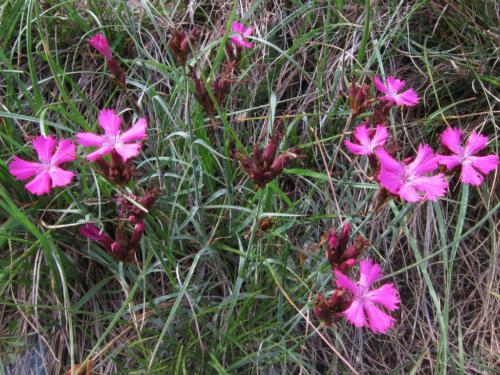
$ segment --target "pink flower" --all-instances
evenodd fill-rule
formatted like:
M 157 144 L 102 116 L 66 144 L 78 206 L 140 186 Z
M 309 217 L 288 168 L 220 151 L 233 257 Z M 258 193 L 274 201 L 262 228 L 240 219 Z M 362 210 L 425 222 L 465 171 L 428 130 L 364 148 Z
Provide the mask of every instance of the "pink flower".
M 381 169 L 378 178 L 382 186 L 392 193 L 398 195 L 403 199 L 409 202 L 417 202 L 421 200 L 428 199 L 434 202 L 437 198 L 445 195 L 448 184 L 443 173 L 431 176 L 426 176 L 426 174 L 435 171 L 438 166 L 437 159 L 432 150 L 428 145 L 419 145 L 416 157 L 410 163 L 403 163 L 394 159 L 385 150 L 380 148 L 375 151 L 380 161 Z
M 232 34 L 228 37 L 234 45 L 241 47 L 252 48 L 254 44 L 247 41 L 244 39 L 249 36 L 253 33 L 253 28 L 251 27 L 246 28 L 244 24 L 235 21 L 232 23 L 231 30 Z
M 462 147 L 462 133 L 460 129 L 454 128 L 447 128 L 441 135 L 441 143 L 453 154 L 449 155 L 440 155 L 438 158 L 438 163 L 445 166 L 449 170 L 461 165 L 461 181 L 464 183 L 478 186 L 482 183 L 484 176 L 496 169 L 499 163 L 499 157 L 493 154 L 482 156 L 474 156 L 480 151 L 485 149 L 488 139 L 484 136 L 475 132 L 472 132 L 464 147 Z
M 106 38 L 103 33 L 99 33 L 87 41 L 92 46 L 108 60 L 112 60 L 112 52 L 108 42 Z
M 388 75 L 385 86 L 378 76 L 375 76 L 374 83 L 377 90 L 385 94 L 385 95 L 378 98 L 381 100 L 388 101 L 393 103 L 397 105 L 414 106 L 419 102 L 419 98 L 415 91 L 411 88 L 403 92 L 399 93 L 405 84 L 405 80 L 400 80 Z
M 138 155 L 142 145 L 140 142 L 136 143 L 128 143 L 135 141 L 140 141 L 146 138 L 146 132 L 147 124 L 146 119 L 142 118 L 137 121 L 130 129 L 122 133 L 120 132 L 121 122 L 121 118 L 111 109 L 103 109 L 100 113 L 98 120 L 99 124 L 104 131 L 104 135 L 100 135 L 92 133 L 76 133 L 78 143 L 84 146 L 91 147 L 100 147 L 96 150 L 85 157 L 90 161 L 94 161 L 110 153 L 114 150 L 120 155 L 124 162 L 133 157 Z
M 386 333 L 393 325 L 395 319 L 380 309 L 377 305 L 380 305 L 390 311 L 394 311 L 398 309 L 399 299 L 397 291 L 392 283 L 387 283 L 376 289 L 370 290 L 371 286 L 380 278 L 380 266 L 374 263 L 370 260 L 361 260 L 359 270 L 359 281 L 355 283 L 342 273 L 335 270 L 337 288 L 344 288 L 352 294 L 352 302 L 349 307 L 343 313 L 346 318 L 356 327 L 361 327 L 368 326 L 374 333 Z
M 10 173 L 18 180 L 25 180 L 35 176 L 33 180 L 26 185 L 27 190 L 36 195 L 42 195 L 49 192 L 50 188 L 61 187 L 70 184 L 74 176 L 73 172 L 60 169 L 59 165 L 75 160 L 75 146 L 70 140 L 62 139 L 59 143 L 54 137 L 50 136 L 46 137 L 42 136 L 38 136 L 32 142 L 33 146 L 37 152 L 40 163 L 27 161 L 15 156 L 9 165 Z
M 349 151 L 355 154 L 360 155 L 370 155 L 374 153 L 376 148 L 380 147 L 384 145 L 387 139 L 388 135 L 387 128 L 382 125 L 377 125 L 376 129 L 372 129 L 368 128 L 365 124 L 357 127 L 354 131 L 354 137 L 359 143 L 354 143 L 348 140 L 344 142 Z

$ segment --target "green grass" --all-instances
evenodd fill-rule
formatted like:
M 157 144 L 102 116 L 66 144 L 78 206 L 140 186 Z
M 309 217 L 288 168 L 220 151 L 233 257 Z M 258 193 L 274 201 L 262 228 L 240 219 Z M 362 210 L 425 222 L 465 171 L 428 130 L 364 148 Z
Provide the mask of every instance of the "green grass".
M 435 203 L 408 205 L 395 200 L 373 213 L 377 184 L 368 178 L 366 160 L 349 156 L 341 143 L 353 128 L 347 98 L 348 83 L 378 74 L 400 76 L 417 90 L 422 100 L 416 108 L 391 111 L 390 125 L 401 155 L 410 155 L 421 141 L 438 148 L 438 134 L 449 124 L 470 132 L 477 129 L 490 137 L 489 151 L 498 153 L 498 41 L 495 34 L 500 16 L 492 1 L 437 1 L 234 1 L 64 1 L 4 0 L 0 7 L 0 373 L 25 374 L 37 350 L 49 374 L 65 373 L 74 364 L 91 363 L 95 374 L 282 374 L 405 373 L 493 373 L 498 365 L 499 296 L 498 249 L 498 180 L 492 173 L 481 187 L 464 187 L 452 179 L 447 197 Z M 79 175 L 71 186 L 43 197 L 33 197 L 7 171 L 11 155 L 32 158 L 29 137 L 42 133 L 70 137 L 76 132 L 96 130 L 99 108 L 114 107 L 131 123 L 134 117 L 147 116 L 150 134 L 137 164 L 140 177 L 129 189 L 145 189 L 151 182 L 163 192 L 148 216 L 136 264 L 124 265 L 77 233 L 82 222 L 109 223 L 114 217 L 113 194 L 126 188 L 113 186 L 82 158 L 73 164 Z M 331 291 L 331 276 L 324 254 L 315 247 L 324 232 L 347 220 L 372 243 L 368 254 L 382 264 L 386 279 L 396 283 L 402 298 L 396 327 L 385 336 L 356 329 L 342 321 L 333 327 L 323 326 L 311 313 L 316 294 Z M 193 96 L 194 88 L 167 48 L 172 28 L 199 27 L 202 37 L 191 62 L 204 65 L 203 80 L 213 79 L 225 58 L 222 32 L 234 18 L 256 27 L 255 48 L 245 53 L 238 81 L 212 123 Z M 232 145 L 249 154 L 254 144 L 265 144 L 277 118 L 284 118 L 285 134 L 279 149 L 300 148 L 302 157 L 266 188 L 256 191 L 232 156 Z M 103 60 L 85 41 L 99 30 L 105 32 L 120 63 L 127 70 L 128 92 L 122 92 L 112 82 Z M 259 229 L 260 218 L 273 218 L 274 226 L 263 234 Z

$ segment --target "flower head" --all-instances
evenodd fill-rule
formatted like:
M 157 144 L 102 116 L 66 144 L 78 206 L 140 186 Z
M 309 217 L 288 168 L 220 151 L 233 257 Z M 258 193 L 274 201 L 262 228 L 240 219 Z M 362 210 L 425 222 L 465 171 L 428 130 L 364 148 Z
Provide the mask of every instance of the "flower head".
M 88 41 L 89 44 L 93 47 L 100 53 L 108 60 L 112 60 L 112 52 L 109 43 L 103 33 L 98 33 L 90 39 Z
M 236 21 L 231 24 L 231 34 L 229 38 L 232 43 L 238 47 L 252 48 L 253 44 L 244 39 L 249 36 L 253 33 L 253 27 L 245 27 L 245 25 Z
M 348 95 L 350 106 L 353 112 L 353 115 L 357 115 L 368 108 L 370 104 L 371 99 L 370 90 L 370 86 L 365 83 L 359 85 L 354 81 L 352 81 L 349 88 L 349 97 Z
M 380 148 L 376 150 L 376 154 L 379 159 L 381 167 L 380 173 L 378 179 L 381 185 L 393 194 L 397 194 L 403 199 L 409 202 L 417 202 L 426 199 L 433 201 L 445 195 L 448 184 L 443 173 L 431 176 L 425 175 L 436 170 L 438 166 L 437 159 L 432 150 L 428 145 L 419 145 L 416 157 L 410 163 L 404 163 L 396 160 L 388 154 L 386 150 Z
M 341 272 L 344 272 L 356 265 L 357 259 L 369 246 L 369 241 L 359 234 L 350 246 L 349 244 L 349 240 L 351 229 L 350 223 L 346 223 L 342 228 L 338 235 L 335 228 L 331 228 L 330 232 L 324 236 L 327 244 L 326 249 L 326 255 L 332 271 L 337 270 Z
M 280 130 L 280 125 L 277 125 L 274 133 L 270 138 L 269 143 L 262 149 L 255 144 L 253 150 L 253 157 L 245 155 L 236 150 L 235 154 L 235 158 L 239 160 L 243 172 L 249 176 L 254 182 L 257 188 L 262 188 L 268 183 L 281 174 L 284 169 L 295 159 L 300 157 L 297 149 L 294 149 L 277 154 L 279 144 L 282 138 L 282 134 Z
M 451 155 L 438 155 L 438 163 L 445 166 L 449 170 L 461 165 L 461 181 L 464 183 L 478 186 L 482 183 L 484 176 L 496 169 L 499 163 L 499 159 L 498 155 L 493 154 L 482 156 L 476 156 L 477 153 L 485 149 L 488 139 L 484 136 L 475 132 L 471 134 L 464 147 L 462 145 L 462 133 L 460 129 L 454 128 L 447 128 L 441 135 L 441 142 L 451 153 Z
M 75 160 L 75 146 L 70 140 L 64 139 L 58 142 L 54 137 L 50 136 L 47 137 L 39 136 L 34 139 L 32 143 L 38 155 L 39 162 L 30 162 L 15 156 L 9 165 L 10 173 L 18 180 L 25 180 L 35 176 L 33 180 L 26 185 L 27 190 L 36 195 L 42 195 L 49 192 L 50 188 L 61 187 L 70 184 L 74 176 L 73 172 L 61 169 L 59 165 Z
M 387 77 L 386 84 L 383 83 L 377 75 L 374 79 L 374 83 L 377 90 L 385 94 L 385 95 L 378 98 L 381 100 L 391 102 L 397 105 L 414 106 L 419 103 L 419 98 L 416 92 L 411 88 L 407 90 L 400 93 L 405 84 L 405 80 L 400 80 L 390 76 Z
M 386 127 L 382 125 L 377 125 L 375 129 L 370 129 L 364 124 L 355 129 L 353 134 L 354 138 L 358 141 L 358 143 L 354 143 L 348 140 L 344 142 L 349 151 L 355 154 L 360 155 L 369 155 L 373 154 L 378 147 L 382 147 L 385 143 L 388 137 L 388 133 Z
M 352 302 L 348 308 L 343 312 L 344 316 L 356 327 L 362 327 L 366 326 L 376 333 L 386 333 L 393 325 L 395 319 L 380 309 L 379 305 L 390 311 L 394 311 L 398 309 L 399 299 L 397 291 L 392 283 L 387 283 L 376 289 L 371 289 L 372 285 L 380 278 L 380 266 L 368 259 L 360 261 L 359 274 L 359 281 L 355 283 L 342 273 L 338 271 L 335 271 L 337 287 L 346 289 L 352 296 Z
M 195 45 L 199 35 L 198 29 L 194 28 L 187 32 L 174 29 L 172 37 L 169 43 L 169 47 L 173 54 L 177 63 L 181 66 L 184 66 L 191 51 L 191 47 Z
M 99 124 L 104 131 L 104 135 L 100 135 L 93 133 L 76 133 L 78 143 L 84 146 L 91 147 L 100 147 L 96 150 L 85 157 L 90 161 L 94 161 L 114 151 L 120 155 L 124 162 L 133 157 L 138 155 L 142 145 L 140 142 L 134 143 L 130 143 L 136 141 L 140 141 L 146 138 L 147 120 L 141 117 L 130 129 L 122 133 L 120 130 L 122 119 L 111 109 L 103 109 L 100 113 L 98 120 Z

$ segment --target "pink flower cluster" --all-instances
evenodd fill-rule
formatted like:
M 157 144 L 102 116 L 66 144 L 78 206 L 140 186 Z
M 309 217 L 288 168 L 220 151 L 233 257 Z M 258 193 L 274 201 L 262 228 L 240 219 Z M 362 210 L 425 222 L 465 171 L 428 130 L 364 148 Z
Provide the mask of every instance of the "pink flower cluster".
M 468 184 L 477 185 L 481 184 L 485 175 L 495 170 L 499 164 L 498 155 L 477 155 L 486 148 L 487 140 L 485 136 L 472 132 L 465 146 L 462 146 L 462 133 L 459 129 L 451 128 L 444 131 L 441 136 L 441 142 L 450 154 L 444 155 L 436 154 L 429 145 L 423 144 L 419 145 L 415 156 L 399 161 L 386 150 L 384 146 L 388 138 L 387 128 L 382 124 L 376 124 L 376 128 L 371 128 L 367 122 L 355 128 L 353 135 L 354 141 L 346 140 L 345 145 L 350 152 L 358 155 L 369 156 L 371 165 L 376 167 L 377 171 L 376 178 L 382 187 L 393 194 L 408 202 L 416 202 L 424 200 L 434 201 L 446 194 L 448 183 L 444 173 L 432 174 L 443 164 L 449 171 L 461 165 L 461 181 Z M 375 87 L 385 95 L 377 99 L 397 105 L 414 106 L 420 101 L 413 88 L 400 92 L 406 82 L 389 76 L 385 86 L 378 77 L 374 77 Z
M 345 318 L 356 327 L 367 327 L 376 333 L 387 333 L 389 329 L 393 327 L 395 319 L 380 308 L 382 307 L 390 311 L 395 311 L 400 301 L 396 290 L 393 284 L 389 283 L 384 284 L 378 288 L 371 288 L 381 278 L 380 266 L 368 259 L 361 260 L 359 264 L 359 281 L 355 282 L 345 275 L 357 262 L 357 258 L 369 247 L 369 242 L 359 235 L 352 246 L 348 246 L 350 231 L 350 225 L 346 223 L 338 236 L 333 229 L 328 236 L 326 253 L 331 269 L 336 281 L 336 288 L 328 299 L 319 293 L 315 303 L 314 313 L 317 317 L 329 325 L 341 319 Z
M 51 188 L 62 187 L 70 184 L 74 176 L 74 172 L 63 170 L 60 165 L 76 160 L 75 146 L 71 140 L 65 139 L 58 140 L 52 136 L 38 136 L 31 142 L 38 156 L 39 162 L 30 162 L 15 156 L 9 165 L 10 173 L 18 180 L 26 180 L 34 176 L 33 180 L 26 185 L 26 189 L 35 195 L 41 195 L 49 193 Z M 143 141 L 146 137 L 147 121 L 143 118 L 139 119 L 133 127 L 122 133 L 120 129 L 121 125 L 121 118 L 117 116 L 112 109 L 103 109 L 100 114 L 98 121 L 104 132 L 104 136 L 93 133 L 77 133 L 76 137 L 79 144 L 88 147 L 98 147 L 98 149 L 86 156 L 87 160 L 92 161 L 102 160 L 107 155 L 115 151 L 123 163 L 133 157 L 138 155 L 142 144 L 134 141 Z

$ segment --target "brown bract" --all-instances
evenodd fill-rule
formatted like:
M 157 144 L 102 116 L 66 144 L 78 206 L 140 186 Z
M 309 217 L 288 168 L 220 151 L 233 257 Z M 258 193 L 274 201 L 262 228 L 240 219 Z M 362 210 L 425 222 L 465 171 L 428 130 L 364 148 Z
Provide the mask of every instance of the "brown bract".
M 111 153 L 111 159 L 112 160 L 108 161 L 103 158 L 96 159 L 96 163 L 99 167 L 102 174 L 111 182 L 120 185 L 126 184 L 131 181 L 134 175 L 134 168 L 132 163 L 132 159 L 127 160 L 129 161 L 124 162 L 119 154 L 114 150 Z
M 192 48 L 196 46 L 199 35 L 198 29 L 194 28 L 187 32 L 183 31 L 180 32 L 174 28 L 172 37 L 169 42 L 169 47 L 176 61 L 179 66 L 183 66 L 186 64 L 187 60 Z
M 342 313 L 350 306 L 351 300 L 346 296 L 345 290 L 341 289 L 336 289 L 330 297 L 331 298 L 325 298 L 322 294 L 318 293 L 313 311 L 315 316 L 329 326 L 338 321 L 343 317 Z
M 287 167 L 291 161 L 299 157 L 298 149 L 293 149 L 277 155 L 277 151 L 280 140 L 281 141 L 282 135 L 278 130 L 270 139 L 268 143 L 263 150 L 259 146 L 255 145 L 253 151 L 253 156 L 248 156 L 236 151 L 236 157 L 239 161 L 242 169 L 254 182 L 258 189 L 263 187 L 277 176 L 282 173 L 283 169 Z

